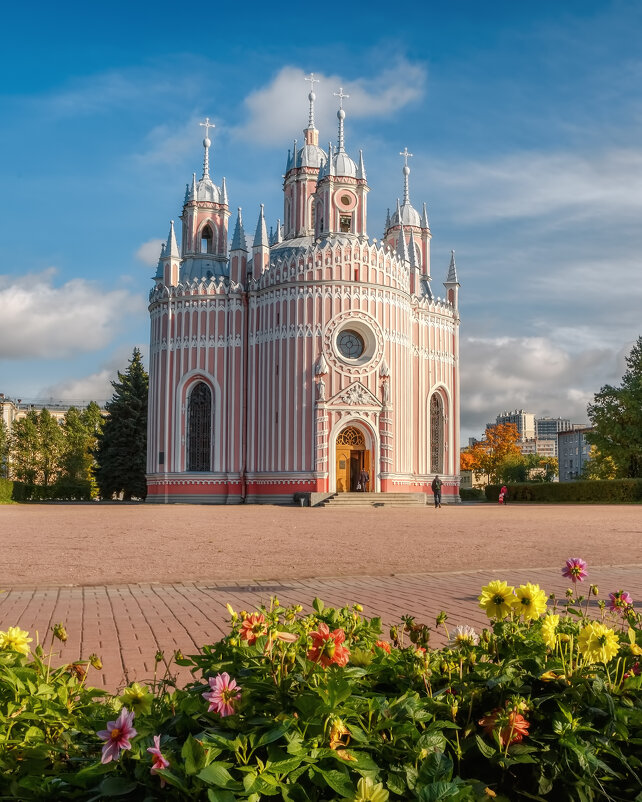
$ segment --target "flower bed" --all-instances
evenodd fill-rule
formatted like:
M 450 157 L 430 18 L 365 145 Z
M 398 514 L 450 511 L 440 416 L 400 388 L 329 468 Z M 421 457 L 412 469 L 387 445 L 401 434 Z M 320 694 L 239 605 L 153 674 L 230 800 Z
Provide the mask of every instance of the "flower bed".
M 19 799 L 82 799 L 254 801 L 272 797 L 292 802 L 339 800 L 382 802 L 389 800 L 642 799 L 642 628 L 630 596 L 620 589 L 601 602 L 592 584 L 585 597 L 576 592 L 588 573 L 585 562 L 572 557 L 563 571 L 574 587 L 558 601 L 530 582 L 516 589 L 497 579 L 482 589 L 479 601 L 490 623 L 480 634 L 463 623 L 451 629 L 445 612 L 430 627 L 407 616 L 383 638 L 380 620 L 364 618 L 359 604 L 335 610 L 315 599 L 312 613 L 305 614 L 300 606 L 284 608 L 277 601 L 253 613 L 230 611 L 230 634 L 193 657 L 173 656 L 177 664 L 191 667 L 195 680 L 184 688 L 175 688 L 164 654 L 156 655 L 158 677 L 146 685 L 135 683 L 115 697 L 88 687 L 88 673 L 100 658 L 51 668 L 53 642 L 67 639 L 64 625 L 53 627 L 51 647 L 46 650 L 16 626 L 0 634 L 0 796 Z M 448 646 L 431 649 L 430 636 L 437 628 L 446 632 Z

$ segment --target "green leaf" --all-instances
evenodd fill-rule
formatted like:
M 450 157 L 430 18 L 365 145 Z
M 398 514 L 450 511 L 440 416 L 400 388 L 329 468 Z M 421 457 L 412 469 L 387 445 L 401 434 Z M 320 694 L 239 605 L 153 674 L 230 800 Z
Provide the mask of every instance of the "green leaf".
M 492 745 L 483 740 L 483 739 L 479 734 L 475 735 L 477 745 L 481 753 L 485 758 L 490 759 L 496 755 L 497 751 Z
M 213 789 L 209 788 L 207 792 L 208 796 L 208 802 L 236 802 L 236 797 L 230 791 L 224 790 Z
M 334 791 L 344 797 L 354 796 L 355 790 L 347 775 L 343 772 L 338 770 L 324 770 L 314 766 L 316 774 L 322 777 L 328 786 Z
M 182 747 L 181 754 L 185 762 L 185 770 L 186 774 L 191 775 L 197 774 L 205 765 L 206 757 L 206 753 L 202 745 L 190 735 L 189 735 Z
M 263 746 L 278 740 L 282 737 L 289 728 L 289 725 L 282 724 L 262 734 L 258 741 L 256 742 L 255 747 Z
M 452 778 L 453 764 L 452 759 L 447 755 L 441 752 L 436 752 L 430 754 L 422 763 L 419 770 L 418 781 L 419 784 L 426 783 L 435 783 L 443 781 L 447 782 Z
M 312 603 L 312 605 L 315 611 L 320 615 L 323 611 L 325 606 L 322 600 L 317 597 L 315 597 Z
M 104 779 L 99 786 L 99 790 L 102 795 L 108 797 L 114 797 L 123 796 L 130 793 L 136 789 L 137 783 L 126 778 L 117 776 L 111 776 Z
M 202 769 L 198 774 L 198 778 L 211 785 L 215 785 L 221 788 L 232 790 L 242 790 L 243 786 L 240 782 L 234 780 L 227 768 L 229 764 L 225 764 L 218 762 L 214 762 Z

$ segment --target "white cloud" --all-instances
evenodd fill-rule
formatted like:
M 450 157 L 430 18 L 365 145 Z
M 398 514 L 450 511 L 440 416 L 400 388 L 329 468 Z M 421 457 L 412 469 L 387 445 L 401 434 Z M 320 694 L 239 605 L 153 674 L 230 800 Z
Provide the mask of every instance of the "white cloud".
M 187 155 L 192 155 L 198 143 L 198 132 L 205 130 L 199 127 L 200 117 L 193 116 L 180 125 L 172 125 L 164 123 L 153 128 L 146 137 L 144 151 L 134 156 L 133 160 L 138 164 L 143 166 L 172 165 L 182 165 Z M 215 147 L 210 150 L 210 172 L 213 173 L 213 160 L 216 152 Z M 213 142 L 216 128 L 214 132 L 210 130 L 210 138 Z
M 401 59 L 370 79 L 349 80 L 338 75 L 317 74 L 320 83 L 315 85 L 315 125 L 321 132 L 322 137 L 334 139 L 336 135 L 338 99 L 333 95 L 341 86 L 350 97 L 345 103 L 348 126 L 350 118 L 377 117 L 386 116 L 423 96 L 426 79 L 426 71 L 423 65 Z M 269 84 L 251 93 L 244 101 L 247 112 L 247 121 L 234 132 L 240 136 L 265 145 L 281 145 L 289 140 L 293 131 L 302 130 L 307 124 L 309 83 L 304 82 L 305 73 L 299 68 L 288 66 L 282 68 Z
M 440 165 L 430 171 L 430 182 L 440 184 L 456 200 L 458 217 L 466 222 L 491 222 L 546 217 L 553 226 L 570 221 L 639 220 L 642 210 L 642 149 L 610 149 L 595 153 L 560 152 L 554 153 L 517 153 L 487 161 Z
M 139 261 L 148 266 L 156 266 L 158 263 L 161 246 L 165 241 L 161 239 L 152 239 L 142 243 L 135 253 L 135 256 Z
M 506 410 L 523 409 L 536 415 L 568 418 L 577 423 L 587 422 L 586 405 L 605 382 L 619 382 L 622 356 L 617 349 L 592 347 L 574 351 L 560 341 L 542 337 L 504 337 L 500 338 L 463 338 L 461 345 L 461 362 L 462 432 L 464 439 L 471 435 L 481 436 L 487 422 L 493 422 L 498 414 Z
M 19 359 L 45 357 L 64 357 L 75 353 L 92 351 L 101 348 L 111 341 L 117 331 L 119 321 L 131 314 L 144 314 L 144 303 L 138 298 L 121 289 L 106 291 L 95 283 L 80 279 L 73 279 L 54 287 L 55 268 L 50 268 L 39 274 L 31 274 L 17 278 L 5 275 L 0 277 L 0 359 Z

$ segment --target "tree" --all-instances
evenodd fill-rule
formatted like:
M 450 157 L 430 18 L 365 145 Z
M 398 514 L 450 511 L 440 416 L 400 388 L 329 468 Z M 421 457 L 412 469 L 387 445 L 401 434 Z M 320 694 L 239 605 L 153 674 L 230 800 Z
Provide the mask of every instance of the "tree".
M 39 418 L 37 411 L 30 410 L 25 417 L 14 421 L 12 427 L 10 442 L 10 457 L 12 474 L 18 480 L 30 484 L 36 484 L 39 477 L 38 462 L 39 455 L 40 437 L 38 424 Z
M 642 336 L 640 336 L 626 359 L 627 367 L 620 388 L 605 384 L 595 396 L 593 403 L 588 405 L 587 411 L 593 430 L 586 434 L 587 441 L 596 448 L 603 459 L 611 458 L 615 466 L 617 478 L 642 478 Z
M 3 418 L 0 418 L 0 478 L 5 478 L 8 476 L 9 449 L 9 435 L 8 428 Z
M 590 453 L 590 459 L 584 463 L 581 476 L 582 479 L 595 480 L 609 480 L 617 477 L 617 467 L 612 457 L 602 455 L 595 446 L 591 446 Z
M 498 424 L 486 430 L 484 439 L 476 443 L 466 451 L 465 463 L 470 466 L 465 469 L 487 474 L 489 481 L 496 481 L 498 477 L 498 470 L 501 464 L 511 458 L 517 459 L 522 455 L 516 444 L 519 439 L 519 434 L 516 424 Z
M 42 484 L 46 487 L 54 482 L 60 471 L 60 461 L 64 447 L 64 437 L 62 429 L 57 421 L 45 407 L 38 417 L 38 430 L 39 440 L 36 464 Z
M 146 456 L 148 375 L 144 369 L 140 352 L 136 347 L 125 373 L 118 372 L 118 381 L 113 381 L 114 394 L 106 406 L 108 415 L 98 439 L 96 454 L 97 465 L 94 472 L 101 496 L 106 499 L 122 493 L 125 500 L 129 500 L 133 497 L 146 498 Z
M 103 419 L 99 406 L 93 401 L 83 410 L 72 407 L 66 412 L 63 428 L 65 439 L 65 445 L 61 460 L 62 476 L 72 481 L 85 481 L 93 479 L 93 469 L 95 465 L 94 453 L 97 447 L 98 437 L 103 427 Z

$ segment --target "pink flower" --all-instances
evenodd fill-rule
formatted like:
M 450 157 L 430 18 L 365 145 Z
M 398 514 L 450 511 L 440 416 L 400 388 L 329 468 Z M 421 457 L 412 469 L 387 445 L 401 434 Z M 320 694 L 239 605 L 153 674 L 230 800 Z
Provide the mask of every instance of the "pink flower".
M 137 735 L 137 731 L 133 726 L 134 712 L 128 712 L 127 708 L 123 707 L 116 721 L 107 722 L 107 729 L 102 731 L 97 732 L 98 737 L 106 742 L 102 749 L 102 754 L 101 763 L 105 764 L 118 759 L 120 754 L 121 750 L 128 750 L 132 747 L 129 739 Z
M 610 603 L 610 611 L 616 613 L 623 615 L 625 615 L 629 608 L 633 607 L 633 600 L 629 593 L 622 590 L 609 594 L 611 602 Z
M 562 575 L 575 583 L 579 581 L 583 581 L 587 574 L 586 567 L 587 569 L 587 563 L 580 558 L 568 558 L 565 567 L 562 571 Z
M 147 748 L 147 752 L 154 756 L 153 764 L 150 770 L 151 775 L 155 775 L 159 769 L 165 769 L 169 767 L 170 763 L 162 754 L 160 750 L 160 736 L 158 734 L 153 738 L 155 746 Z M 161 789 L 166 785 L 166 780 L 161 776 Z
M 236 702 L 241 697 L 241 687 L 237 685 L 236 681 L 229 676 L 226 671 L 214 677 L 210 677 L 209 680 L 211 691 L 201 694 L 210 704 L 207 712 L 217 712 L 223 717 L 234 714 Z

